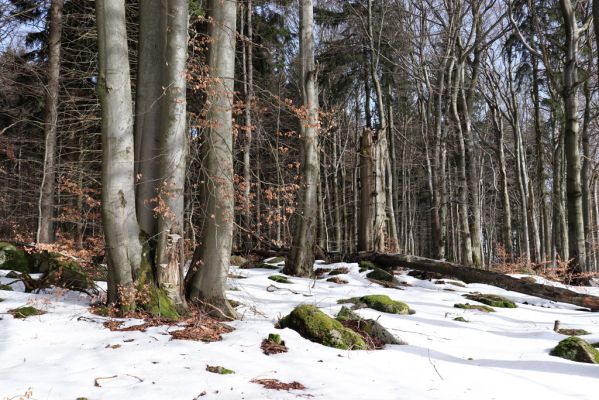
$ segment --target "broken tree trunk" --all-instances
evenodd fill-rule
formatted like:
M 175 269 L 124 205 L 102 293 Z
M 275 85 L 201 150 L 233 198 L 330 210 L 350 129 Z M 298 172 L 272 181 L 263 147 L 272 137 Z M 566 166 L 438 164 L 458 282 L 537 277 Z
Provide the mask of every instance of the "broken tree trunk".
M 575 292 L 564 288 L 532 283 L 499 273 L 468 267 L 458 264 L 410 255 L 375 253 L 359 253 L 359 259 L 370 261 L 385 269 L 392 269 L 396 267 L 405 267 L 427 272 L 434 272 L 457 278 L 467 283 L 485 283 L 505 289 L 553 301 L 566 303 L 588 308 L 592 311 L 599 311 L 599 297 Z

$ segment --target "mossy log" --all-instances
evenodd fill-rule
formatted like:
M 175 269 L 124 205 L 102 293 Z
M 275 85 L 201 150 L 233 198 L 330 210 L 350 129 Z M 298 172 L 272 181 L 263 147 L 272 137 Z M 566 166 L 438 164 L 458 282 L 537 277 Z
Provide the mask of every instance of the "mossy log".
M 578 293 L 568 289 L 529 282 L 500 273 L 473 268 L 454 263 L 410 255 L 375 253 L 360 253 L 357 257 L 361 260 L 367 260 L 375 263 L 378 267 L 390 270 L 397 267 L 403 267 L 428 272 L 436 272 L 445 276 L 457 278 L 466 283 L 484 283 L 512 291 L 542 298 L 548 300 L 571 304 L 590 309 L 592 311 L 599 311 L 599 297 Z
M 52 285 L 74 290 L 90 293 L 97 293 L 97 287 L 95 283 L 83 269 L 80 264 L 60 254 L 49 252 L 45 250 L 39 251 L 33 248 L 23 248 L 10 243 L 0 242 L 0 269 L 16 271 L 20 273 L 7 275 L 23 282 L 25 286 L 25 292 L 31 292 L 48 287 Z M 34 279 L 29 274 L 42 274 L 41 277 Z

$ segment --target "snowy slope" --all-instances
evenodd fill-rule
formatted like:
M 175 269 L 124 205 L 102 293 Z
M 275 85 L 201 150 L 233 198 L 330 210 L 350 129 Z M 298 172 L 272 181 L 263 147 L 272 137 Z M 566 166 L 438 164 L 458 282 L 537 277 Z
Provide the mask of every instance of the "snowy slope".
M 248 278 L 231 280 L 230 297 L 245 304 L 239 309 L 244 319 L 231 323 L 236 329 L 220 342 L 208 343 L 173 340 L 167 333 L 172 327 L 149 328 L 146 332 L 112 332 L 101 325 L 106 319 L 88 313 L 88 297 L 71 292 L 59 297 L 56 293 L 36 294 L 0 291 L 0 348 L 0 400 L 23 394 L 30 388 L 34 399 L 196 399 L 286 399 L 297 398 L 336 399 L 461 399 L 596 399 L 599 386 L 599 365 L 580 364 L 549 356 L 549 352 L 564 336 L 552 331 L 554 320 L 560 320 L 562 327 L 583 328 L 594 333 L 584 338 L 591 342 L 599 342 L 599 314 L 577 311 L 575 306 L 555 303 L 485 285 L 471 284 L 464 288 L 448 284 L 440 285 L 406 276 L 398 277 L 412 285 L 404 290 L 383 288 L 366 280 L 355 264 L 334 264 L 326 268 L 348 266 L 351 273 L 342 276 L 350 284 L 340 285 L 322 280 L 291 278 L 295 284 L 287 285 L 267 280 L 273 271 L 261 269 L 232 271 Z M 273 323 L 299 303 L 314 304 L 333 316 L 340 308 L 336 300 L 366 294 L 384 294 L 407 303 L 416 311 L 416 315 L 391 315 L 367 309 L 357 311 L 367 318 L 376 318 L 390 331 L 408 342 L 408 346 L 391 346 L 379 351 L 345 351 L 325 347 L 303 339 L 294 330 L 274 330 Z M 460 295 L 473 291 L 499 294 L 518 302 L 518 309 L 498 309 L 490 314 L 453 308 L 454 303 L 467 301 Z M 267 356 L 262 353 L 259 343 L 271 332 L 279 332 L 289 348 L 289 353 Z M 266 389 L 250 381 L 256 378 L 275 378 L 284 382 L 299 381 L 307 390 L 278 391 Z M 47 311 L 44 315 L 17 320 L 5 311 L 28 303 Z M 236 370 L 233 375 L 219 375 L 205 371 L 207 363 Z M 0 271 L 0 284 L 9 282 L 5 271 Z M 115 377 L 99 381 L 102 387 L 93 386 L 97 377 Z M 286 290 L 266 291 L 270 284 Z M 462 315 L 469 323 L 452 321 Z

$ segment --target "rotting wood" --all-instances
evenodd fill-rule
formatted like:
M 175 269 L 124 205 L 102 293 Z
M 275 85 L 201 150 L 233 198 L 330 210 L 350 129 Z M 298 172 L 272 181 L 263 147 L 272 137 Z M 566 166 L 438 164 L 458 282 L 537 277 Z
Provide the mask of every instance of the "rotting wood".
M 357 259 L 371 261 L 381 268 L 386 269 L 392 269 L 396 267 L 404 267 L 429 272 L 435 272 L 460 279 L 466 283 L 483 283 L 488 284 L 512 291 L 538 297 L 543 299 L 571 304 L 590 309 L 592 311 L 599 311 L 599 297 L 580 293 L 567 289 L 530 282 L 499 273 L 465 266 L 446 261 L 436 260 L 410 255 L 375 253 L 360 253 Z

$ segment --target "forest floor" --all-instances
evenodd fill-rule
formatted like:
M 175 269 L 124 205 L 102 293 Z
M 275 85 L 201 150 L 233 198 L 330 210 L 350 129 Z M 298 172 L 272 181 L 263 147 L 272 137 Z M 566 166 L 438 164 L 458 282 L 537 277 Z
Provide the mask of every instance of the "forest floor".
M 553 331 L 554 320 L 560 320 L 562 328 L 582 328 L 592 333 L 584 339 L 599 343 L 599 313 L 580 311 L 574 306 L 552 302 L 480 284 L 460 286 L 418 279 L 402 274 L 397 277 L 409 285 L 402 290 L 382 287 L 367 280 L 356 264 L 320 265 L 319 268 L 349 267 L 349 273 L 338 276 L 349 282 L 341 284 L 319 280 L 292 278 L 293 284 L 275 283 L 267 278 L 277 271 L 262 269 L 232 269 L 229 297 L 242 303 L 238 308 L 242 319 L 229 323 L 235 330 L 222 335 L 222 341 L 208 343 L 173 339 L 170 333 L 180 328 L 165 325 L 149 327 L 144 331 L 110 331 L 103 324 L 110 319 L 89 313 L 90 297 L 80 293 L 51 290 L 38 294 L 23 294 L 21 284 L 13 284 L 15 291 L 0 291 L 0 372 L 0 399 L 186 399 L 289 399 L 293 398 L 336 399 L 478 400 L 485 399 L 597 399 L 599 365 L 577 363 L 550 356 L 549 352 L 564 336 Z M 276 330 L 274 323 L 300 303 L 314 304 L 333 317 L 340 310 L 337 299 L 381 293 L 407 303 L 417 312 L 413 315 L 390 315 L 366 308 L 356 311 L 364 317 L 376 319 L 393 334 L 406 341 L 409 345 L 388 345 L 384 350 L 362 351 L 339 350 L 308 341 L 291 329 Z M 518 309 L 497 308 L 491 313 L 453 308 L 454 304 L 466 302 L 462 295 L 471 292 L 495 293 L 516 301 Z M 278 333 L 286 343 L 288 353 L 264 355 L 260 347 L 262 341 L 270 333 Z M 299 382 L 305 389 L 278 390 L 265 388 L 255 380 L 276 379 L 284 383 Z M 23 319 L 15 318 L 7 311 L 23 305 L 32 305 L 47 313 Z M 218 374 L 207 371 L 208 364 L 234 370 L 234 374 Z M 9 271 L 0 271 L 0 284 L 11 282 L 5 275 Z M 583 291 L 599 295 L 599 288 L 576 288 Z M 143 321 L 130 319 L 124 323 L 133 326 Z M 454 321 L 460 316 L 470 322 Z

